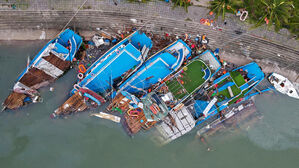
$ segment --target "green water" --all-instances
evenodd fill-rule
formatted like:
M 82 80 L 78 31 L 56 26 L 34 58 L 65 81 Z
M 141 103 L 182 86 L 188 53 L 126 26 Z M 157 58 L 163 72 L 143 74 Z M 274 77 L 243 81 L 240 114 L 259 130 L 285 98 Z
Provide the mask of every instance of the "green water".
M 206 168 L 269 168 L 293 168 L 299 166 L 299 101 L 276 93 L 270 93 L 256 98 L 258 111 L 263 114 L 263 118 L 256 124 L 244 127 L 241 126 L 232 131 L 227 131 L 208 138 L 209 145 L 213 151 L 207 152 L 207 146 L 199 142 L 195 137 L 195 131 L 161 148 L 150 139 L 150 134 L 142 133 L 132 138 L 128 137 L 120 125 L 107 120 L 89 117 L 92 111 L 70 116 L 66 119 L 50 119 L 49 115 L 66 99 L 76 76 L 75 71 L 71 71 L 51 85 L 55 88 L 55 92 L 50 92 L 48 87 L 41 89 L 41 93 L 44 99 L 43 103 L 30 105 L 15 111 L 6 111 L 0 114 L 0 168 L 7 168 L 56 168 L 60 167 L 69 168 L 98 167 L 108 168 L 112 167 L 133 168 L 141 167 L 150 168 L 154 167 L 191 168 L 195 167 Z M 45 43 L 44 41 L 20 42 L 0 42 L 0 70 L 1 74 L 0 101 L 3 102 L 19 73 L 25 68 L 27 57 L 35 54 Z

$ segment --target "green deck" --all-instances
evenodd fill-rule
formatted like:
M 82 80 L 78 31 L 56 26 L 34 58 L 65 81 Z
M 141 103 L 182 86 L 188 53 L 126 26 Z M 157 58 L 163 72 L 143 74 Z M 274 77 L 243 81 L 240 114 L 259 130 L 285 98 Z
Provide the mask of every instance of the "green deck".
M 239 87 L 246 83 L 245 79 L 243 77 L 240 73 L 241 72 L 236 71 L 232 71 L 231 73 L 230 71 L 230 75 L 235 82 L 238 87 L 239 85 Z
M 205 74 L 202 70 L 208 68 L 202 61 L 196 60 L 186 66 L 187 68 L 187 70 L 182 73 L 181 74 L 182 77 L 173 78 L 173 79 L 166 82 L 166 84 L 168 88 L 173 94 L 176 97 L 174 98 L 180 99 L 192 92 L 194 91 L 205 82 L 205 79 L 203 78 Z M 182 81 L 184 83 L 182 83 L 178 81 Z
M 242 76 L 239 72 L 230 72 L 230 76 L 224 79 L 218 83 L 218 88 L 219 88 L 229 82 L 234 82 L 235 84 L 231 86 L 231 90 L 232 90 L 234 96 L 236 96 L 240 94 L 241 92 L 241 88 L 240 90 L 238 86 L 240 86 L 244 84 L 245 82 L 244 78 Z M 231 98 L 231 97 L 227 88 L 217 93 L 217 95 L 220 99 L 224 99 L 219 96 L 222 95 L 226 97 L 227 98 Z
M 238 96 L 236 95 L 240 94 L 241 90 L 235 85 L 234 85 L 230 87 L 232 88 L 231 89 L 232 91 L 234 96 Z M 223 90 L 216 95 L 223 95 L 228 98 L 232 98 L 231 97 L 229 93 L 228 89 L 225 89 Z

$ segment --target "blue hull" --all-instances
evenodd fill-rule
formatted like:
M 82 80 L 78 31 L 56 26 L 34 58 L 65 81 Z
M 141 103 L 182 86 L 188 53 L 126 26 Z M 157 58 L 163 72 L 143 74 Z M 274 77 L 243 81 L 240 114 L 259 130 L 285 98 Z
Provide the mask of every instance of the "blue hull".
M 160 51 L 153 56 L 148 60 L 129 78 L 120 86 L 120 91 L 126 91 L 130 93 L 147 92 L 143 90 L 147 90 L 149 88 L 153 85 L 159 82 L 164 80 L 167 76 L 176 71 L 180 68 L 184 60 L 191 55 L 191 50 L 186 43 L 181 40 L 178 40 L 164 49 Z
M 67 29 L 64 31 L 55 38 L 48 42 L 39 52 L 31 61 L 29 64 L 17 79 L 17 81 L 22 78 L 24 74 L 25 74 L 30 67 L 35 66 L 40 63 L 42 56 L 43 52 L 48 48 L 50 44 L 54 44 L 56 48 L 56 49 L 53 50 L 58 53 L 64 54 L 65 56 L 66 61 L 72 61 L 76 53 L 79 49 L 82 43 L 82 38 L 77 34 L 71 30 L 69 29 Z M 70 50 L 67 49 L 67 47 L 70 47 Z
M 250 80 L 246 83 L 241 86 L 240 87 L 241 91 L 242 90 L 241 94 L 246 95 L 256 86 L 263 80 L 265 76 L 264 74 L 258 65 L 254 62 L 245 65 L 237 68 L 232 71 L 234 71 L 241 70 L 247 72 L 247 76 Z M 207 113 L 208 115 L 203 118 L 199 120 L 197 120 L 196 125 L 198 125 L 204 122 L 217 114 L 222 110 L 228 107 L 229 105 L 228 103 L 238 97 L 240 95 L 236 95 L 236 96 L 218 102 L 214 105 L 211 108 Z M 195 118 L 197 118 L 203 114 L 204 109 L 208 106 L 209 102 L 208 101 L 196 100 L 194 107 L 195 107 Z M 217 84 L 226 78 L 231 74 L 227 73 L 214 80 L 213 86 Z M 231 85 L 224 85 L 226 86 L 221 86 L 225 89 Z M 220 93 L 221 89 L 221 88 L 217 89 Z
M 142 48 L 145 47 L 149 49 L 152 47 L 152 43 L 150 39 L 143 33 L 137 31 L 132 34 L 117 44 L 108 51 L 90 66 L 87 70 L 84 75 L 84 79 L 77 84 L 80 88 L 81 87 L 87 88 L 95 92 L 105 95 L 108 91 L 112 89 L 113 84 L 113 80 L 120 77 L 126 72 L 142 64 L 143 62 Z M 75 88 L 70 92 L 73 94 L 78 90 Z

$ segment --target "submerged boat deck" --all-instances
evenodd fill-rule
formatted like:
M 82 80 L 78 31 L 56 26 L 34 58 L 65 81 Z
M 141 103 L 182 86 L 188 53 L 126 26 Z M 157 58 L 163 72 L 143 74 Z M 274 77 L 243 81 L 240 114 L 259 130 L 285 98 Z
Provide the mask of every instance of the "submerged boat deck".
M 78 111 L 82 111 L 88 108 L 87 104 L 85 102 L 84 97 L 79 93 L 81 92 L 77 92 L 71 96 L 64 104 L 57 109 L 55 111 L 55 115 L 68 114 Z
M 21 83 L 29 87 L 33 87 L 33 86 L 41 83 L 47 81 L 53 81 L 56 79 L 54 78 L 43 71 L 34 67 L 28 70 L 19 81 Z

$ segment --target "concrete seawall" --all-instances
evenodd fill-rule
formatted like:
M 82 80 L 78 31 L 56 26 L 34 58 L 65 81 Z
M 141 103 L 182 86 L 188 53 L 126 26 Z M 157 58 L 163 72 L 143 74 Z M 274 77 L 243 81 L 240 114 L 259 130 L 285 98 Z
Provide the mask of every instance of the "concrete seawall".
M 145 24 L 145 28 L 156 33 L 167 33 L 183 34 L 187 33 L 194 37 L 198 34 L 205 34 L 209 37 L 211 47 L 220 48 L 224 51 L 223 58 L 229 61 L 234 60 L 239 63 L 245 60 L 253 60 L 259 62 L 259 64 L 264 65 L 263 69 L 270 72 L 277 71 L 290 79 L 299 83 L 298 75 L 299 71 L 299 53 L 298 46 L 296 47 L 278 42 L 270 41 L 245 32 L 240 34 L 230 30 L 216 30 L 193 21 L 187 21 L 181 18 L 177 18 L 161 17 L 161 15 L 141 15 L 136 11 L 121 12 L 97 10 L 82 10 L 74 18 L 69 25 L 83 36 L 88 37 L 97 32 L 96 29 L 101 28 L 110 32 L 115 32 L 125 26 L 134 26 L 139 27 Z M 36 11 L 31 11 L 27 10 L 23 11 L 2 10 L 0 13 L 0 40 L 31 40 L 43 38 L 52 39 L 64 26 L 75 13 L 73 10 L 65 11 L 50 10 Z M 136 19 L 138 23 L 133 23 L 129 20 L 133 18 Z

